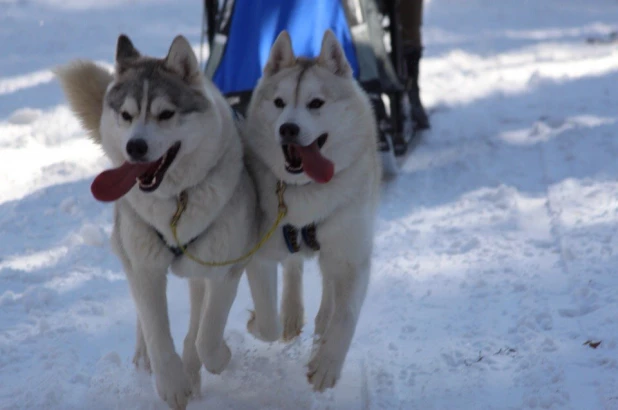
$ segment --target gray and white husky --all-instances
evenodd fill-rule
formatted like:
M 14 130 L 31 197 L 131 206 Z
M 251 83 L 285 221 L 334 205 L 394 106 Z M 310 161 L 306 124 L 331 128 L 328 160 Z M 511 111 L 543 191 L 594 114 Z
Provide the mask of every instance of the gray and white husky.
M 194 53 L 186 39 L 181 36 L 175 38 L 166 57 L 161 59 L 144 56 L 136 50 L 127 36 L 121 35 L 117 42 L 115 74 L 111 74 L 90 62 L 76 62 L 58 69 L 57 73 L 72 108 L 95 141 L 101 145 L 114 168 L 98 175 L 92 185 L 92 192 L 98 200 L 115 202 L 112 247 L 124 267 L 138 314 L 136 361 L 143 359 L 151 365 L 159 395 L 170 407 L 184 409 L 191 395 L 199 389 L 201 363 L 212 373 L 220 373 L 230 361 L 230 350 L 223 339 L 223 333 L 245 263 L 238 263 L 223 267 L 205 267 L 180 254 L 178 246 L 187 246 L 189 253 L 207 261 L 224 261 L 244 255 L 257 241 L 257 208 L 255 188 L 243 162 L 243 149 L 232 112 L 223 96 L 201 73 Z M 166 275 L 169 268 L 176 275 L 190 278 L 191 319 L 182 358 L 176 353 L 170 330 L 166 298 Z M 169 225 L 182 192 L 186 195 L 187 203 L 177 225 L 178 244 Z
M 286 184 L 284 197 L 288 210 L 281 229 L 260 251 L 247 268 L 255 303 L 255 315 L 248 328 L 257 338 L 270 340 L 272 331 L 277 325 L 277 263 L 284 263 L 284 279 L 281 311 L 284 339 L 294 338 L 300 333 L 303 321 L 302 278 L 303 258 L 317 255 L 323 280 L 322 300 L 315 322 L 315 341 L 307 376 L 314 389 L 320 391 L 334 386 L 340 375 L 357 323 L 368 285 L 373 244 L 375 214 L 379 198 L 381 167 L 377 150 L 377 126 L 370 101 L 357 83 L 341 46 L 331 31 L 324 33 L 320 54 L 316 59 L 296 58 L 288 33 L 284 31 L 278 37 L 272 47 L 268 61 L 249 105 L 243 135 L 250 156 L 249 163 L 256 182 L 261 209 L 262 231 L 271 227 L 277 215 L 276 186 L 279 180 Z

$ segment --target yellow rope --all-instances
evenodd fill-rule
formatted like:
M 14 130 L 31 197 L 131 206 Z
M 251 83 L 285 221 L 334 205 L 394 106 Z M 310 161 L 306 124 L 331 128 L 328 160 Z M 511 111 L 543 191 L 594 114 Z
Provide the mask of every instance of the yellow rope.
M 235 264 L 244 261 L 252 256 L 267 242 L 274 233 L 281 222 L 287 213 L 287 207 L 284 201 L 284 197 L 285 185 L 282 181 L 278 181 L 276 191 L 278 198 L 278 215 L 274 223 L 270 229 L 250 251 L 241 257 L 221 262 L 212 262 L 204 261 L 193 255 L 187 251 L 186 247 L 180 244 L 177 234 L 177 226 L 180 218 L 186 209 L 188 202 L 188 197 L 187 193 L 183 191 L 179 196 L 177 202 L 177 209 L 171 221 L 170 225 L 174 239 L 179 248 L 183 254 L 200 265 L 212 267 L 220 267 Z

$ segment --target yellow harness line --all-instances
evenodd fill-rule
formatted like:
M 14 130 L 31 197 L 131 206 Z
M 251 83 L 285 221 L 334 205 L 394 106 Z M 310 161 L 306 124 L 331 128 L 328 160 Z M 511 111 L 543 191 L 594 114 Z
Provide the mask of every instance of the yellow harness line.
M 283 181 L 278 181 L 276 191 L 278 198 L 278 215 L 273 225 L 253 248 L 243 256 L 233 259 L 221 262 L 213 262 L 205 261 L 189 253 L 186 246 L 181 245 L 177 235 L 177 226 L 180 218 L 186 209 L 188 201 L 188 194 L 184 190 L 179 196 L 177 200 L 177 209 L 171 220 L 170 225 L 174 239 L 178 247 L 186 257 L 203 266 L 216 267 L 226 266 L 241 262 L 251 257 L 267 242 L 274 233 L 287 213 L 287 207 L 284 201 L 284 193 L 286 186 Z

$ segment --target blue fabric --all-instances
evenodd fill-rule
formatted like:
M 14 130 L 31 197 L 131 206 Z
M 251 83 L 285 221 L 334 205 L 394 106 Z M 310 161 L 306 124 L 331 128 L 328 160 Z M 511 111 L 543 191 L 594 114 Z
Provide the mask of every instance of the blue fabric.
M 281 30 L 287 30 L 290 35 L 294 51 L 297 56 L 318 57 L 324 30 L 331 28 L 341 43 L 355 75 L 358 76 L 358 64 L 348 24 L 341 1 L 337 0 L 235 0 L 228 40 L 224 54 L 213 76 L 213 81 L 224 94 L 253 90 L 267 61 L 271 47 Z

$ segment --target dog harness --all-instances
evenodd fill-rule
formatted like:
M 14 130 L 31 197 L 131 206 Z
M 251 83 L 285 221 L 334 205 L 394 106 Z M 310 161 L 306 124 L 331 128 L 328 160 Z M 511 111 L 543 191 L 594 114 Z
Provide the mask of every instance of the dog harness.
M 168 243 L 165 239 L 163 235 L 157 230 L 153 228 L 155 231 L 157 235 L 168 249 L 176 258 L 184 254 L 183 249 L 185 249 L 198 239 L 200 235 L 199 235 L 192 239 L 184 245 L 180 246 L 173 246 Z
M 170 251 L 176 258 L 185 255 L 192 260 L 201 265 L 214 267 L 217 266 L 225 266 L 241 262 L 249 258 L 261 248 L 274 233 L 287 213 L 287 207 L 284 200 L 285 183 L 280 180 L 277 184 L 276 193 L 278 197 L 278 214 L 276 220 L 271 228 L 251 250 L 246 254 L 235 259 L 221 262 L 215 262 L 203 261 L 187 251 L 187 247 L 197 240 L 201 235 L 200 234 L 182 246 L 178 240 L 177 231 L 177 225 L 180 218 L 184 212 L 188 203 L 188 194 L 184 191 L 178 196 L 177 203 L 177 209 L 170 223 L 171 230 L 177 245 L 175 246 L 169 244 L 161 233 L 155 229 L 156 234 Z M 282 227 L 282 231 L 286 245 L 290 253 L 295 253 L 300 251 L 300 246 L 298 242 L 298 228 L 290 224 L 287 224 Z M 301 228 L 300 231 L 303 242 L 314 251 L 320 251 L 320 245 L 317 239 L 316 226 L 314 222 Z
M 203 266 L 216 267 L 226 266 L 236 264 L 245 261 L 255 254 L 270 238 L 275 232 L 283 219 L 287 213 L 287 207 L 284 200 L 284 193 L 286 186 L 283 181 L 279 181 L 276 186 L 276 192 L 278 199 L 278 212 L 276 220 L 270 228 L 250 251 L 239 257 L 224 261 L 205 261 L 199 258 L 187 251 L 187 247 L 200 236 L 193 239 L 184 245 L 180 244 L 177 233 L 177 225 L 188 204 L 188 195 L 186 191 L 181 192 L 177 199 L 177 209 L 170 222 L 170 227 L 177 246 L 171 246 L 165 241 L 163 236 L 158 232 L 157 233 L 171 252 L 176 256 L 184 255 L 195 262 Z
M 169 244 L 161 233 L 157 229 L 153 227 L 157 235 L 165 245 L 176 258 L 181 256 L 186 253 L 186 249 L 199 238 L 201 234 L 195 237 L 183 245 L 179 244 L 175 246 Z M 174 235 L 176 238 L 175 227 L 188 202 L 188 195 L 185 190 L 178 195 L 177 205 L 177 209 L 175 214 L 172 219 L 171 225 L 173 230 Z M 233 119 L 237 127 L 243 119 L 242 115 L 237 110 L 231 109 Z
M 285 243 L 290 253 L 296 253 L 300 251 L 300 246 L 298 242 L 298 228 L 290 224 L 287 224 L 282 227 L 282 231 Z M 315 223 L 312 223 L 301 228 L 300 232 L 304 243 L 311 249 L 314 251 L 320 251 L 320 245 L 317 240 L 316 227 Z

